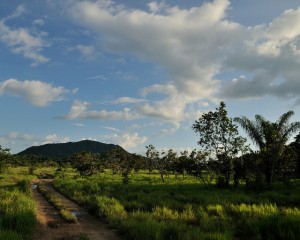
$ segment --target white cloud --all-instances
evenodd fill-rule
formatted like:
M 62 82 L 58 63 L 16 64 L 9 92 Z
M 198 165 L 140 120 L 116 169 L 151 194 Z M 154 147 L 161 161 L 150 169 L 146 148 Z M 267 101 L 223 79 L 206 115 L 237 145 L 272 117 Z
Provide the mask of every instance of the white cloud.
M 175 133 L 180 127 L 180 123 L 178 122 L 173 122 L 172 124 L 174 125 L 170 128 L 166 128 L 162 129 L 162 135 L 171 135 Z
M 28 102 L 34 105 L 39 107 L 43 107 L 48 105 L 56 101 L 60 101 L 63 99 L 63 95 L 69 92 L 68 90 L 61 86 L 57 87 L 52 86 L 52 84 L 39 81 L 35 80 L 30 80 L 20 81 L 16 79 L 8 79 L 0 83 L 0 94 L 6 93 L 7 94 L 24 98 Z
M 123 132 L 125 133 L 119 134 L 115 134 L 107 136 L 105 137 L 111 140 L 110 141 L 123 147 L 124 149 L 129 150 L 137 147 L 140 145 L 144 144 L 147 140 L 148 138 L 145 136 L 139 136 L 139 134 L 135 132 L 133 133 Z
M 10 15 L 4 18 L 3 17 L 3 21 L 11 20 L 12 19 L 17 18 L 22 15 L 26 12 L 26 8 L 24 4 L 20 4 L 22 5 L 18 5 L 14 12 Z
M 29 30 L 25 28 L 21 28 L 13 29 L 8 26 L 6 22 L 7 21 L 13 18 L 17 18 L 25 12 L 25 8 L 24 5 L 19 5 L 13 14 L 7 17 L 0 20 L 0 40 L 8 46 L 13 53 L 22 55 L 26 58 L 33 60 L 32 66 L 36 66 L 39 64 L 49 61 L 49 59 L 41 54 L 40 53 L 43 49 L 49 45 L 42 37 L 44 34 L 44 32 L 35 34 L 33 35 Z
M 6 148 L 8 147 L 8 148 L 12 149 L 12 152 L 10 153 L 16 153 L 14 148 L 22 146 L 27 147 L 31 146 L 32 145 L 32 141 L 36 141 L 37 139 L 32 135 L 25 133 L 21 133 L 17 131 L 13 131 L 4 135 L 0 135 L 0 145 Z M 22 149 L 17 149 L 17 151 L 20 151 L 24 149 Z
M 169 74 L 171 79 L 169 83 L 151 86 L 141 91 L 145 95 L 151 91 L 161 93 L 166 89 L 170 88 L 174 89 L 163 93 L 168 96 L 160 102 L 153 104 L 147 103 L 138 107 L 141 113 L 168 119 L 173 118 L 171 113 L 174 108 L 174 119 L 182 118 L 187 104 L 192 103 L 204 98 L 209 98 L 218 91 L 219 81 L 213 78 L 219 72 L 222 56 L 237 40 L 236 33 L 240 31 L 240 26 L 225 19 L 229 4 L 229 0 L 216 0 L 216 1 L 186 10 L 154 2 L 149 4 L 150 12 L 134 9 L 127 9 L 123 6 L 116 5 L 112 0 L 104 6 L 102 1 L 93 2 L 89 1 L 74 2 L 69 11 L 73 19 L 99 35 L 99 40 L 107 50 L 114 52 L 128 52 L 142 58 L 159 63 Z M 180 99 L 180 107 L 172 105 Z
M 75 47 L 71 48 L 69 48 L 69 51 L 77 51 L 81 54 L 84 59 L 89 60 L 94 60 L 97 56 L 99 54 L 95 48 L 94 46 L 90 45 L 82 45 L 80 44 Z
M 115 104 L 127 104 L 125 103 L 134 104 L 141 103 L 147 101 L 144 99 L 140 99 L 128 97 L 121 97 L 112 102 Z
M 33 21 L 33 24 L 40 26 L 43 26 L 44 24 L 44 20 L 42 19 L 37 19 Z
M 92 105 L 90 103 L 77 100 L 75 100 L 72 105 L 70 111 L 64 118 L 67 119 L 85 119 L 106 120 L 133 120 L 141 117 L 139 115 L 128 108 L 124 108 L 123 111 L 113 111 L 101 110 L 97 111 L 95 110 L 91 110 L 87 109 Z
M 10 139 L 16 139 L 18 137 L 19 133 L 15 131 L 14 132 L 10 132 L 8 136 Z
M 165 94 L 164 98 L 153 103 L 140 103 L 137 107 L 139 113 L 144 115 L 157 117 L 176 121 L 184 119 L 190 109 L 189 105 L 205 101 L 215 102 L 218 97 L 239 98 L 261 97 L 267 95 L 297 100 L 300 92 L 300 83 L 298 79 L 300 72 L 299 66 L 300 58 L 300 8 L 288 10 L 268 24 L 249 27 L 243 26 L 236 22 L 231 21 L 226 17 L 230 7 L 230 0 L 215 0 L 196 7 L 185 9 L 169 6 L 163 3 L 153 2 L 148 4 L 149 10 L 131 9 L 116 4 L 112 1 L 86 1 L 74 2 L 69 8 L 69 14 L 74 20 L 94 33 L 98 37 L 102 47 L 111 52 L 120 53 L 129 53 L 141 58 L 157 63 L 166 71 L 169 77 L 169 82 L 153 85 L 142 90 L 141 95 L 145 96 L 151 92 Z M 245 81 L 232 82 L 228 84 L 217 78 L 222 71 L 236 71 L 243 74 L 255 76 Z M 284 80 L 277 83 L 280 76 Z
M 116 132 L 120 132 L 120 130 L 116 128 L 104 126 L 98 126 L 101 128 L 105 129 Z
M 294 99 L 296 103 L 299 99 L 300 87 L 299 77 L 300 73 L 299 65 L 300 59 L 300 28 L 299 24 L 300 18 L 300 7 L 296 10 L 291 9 L 286 11 L 278 17 L 273 20 L 269 25 L 261 25 L 249 31 L 248 40 L 243 43 L 244 51 L 236 52 L 236 54 L 228 59 L 225 63 L 226 68 L 236 69 L 248 73 L 249 77 L 241 77 L 232 79 L 228 84 L 224 84 L 224 88 L 222 92 L 222 96 L 233 98 L 259 98 L 265 96 L 273 96 L 284 99 Z
M 70 141 L 70 138 L 68 137 L 62 137 L 56 136 L 58 135 L 54 133 L 54 134 L 47 135 L 45 138 L 44 142 L 41 144 L 56 143 L 65 143 Z

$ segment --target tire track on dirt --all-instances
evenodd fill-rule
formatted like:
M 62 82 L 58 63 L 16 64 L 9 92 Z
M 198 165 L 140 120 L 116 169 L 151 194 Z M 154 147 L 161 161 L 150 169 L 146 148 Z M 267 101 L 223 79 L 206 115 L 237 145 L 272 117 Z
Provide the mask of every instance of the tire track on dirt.
M 69 210 L 74 213 L 77 217 L 78 221 L 75 223 L 68 223 L 59 215 L 59 211 L 54 208 L 42 195 L 35 187 L 36 182 L 33 186 L 34 197 L 35 197 L 37 204 L 37 213 L 38 225 L 32 240 L 73 240 L 80 239 L 80 236 L 85 236 L 85 239 L 94 240 L 120 240 L 120 238 L 115 231 L 109 228 L 97 218 L 89 213 L 86 209 L 84 209 L 77 204 L 55 190 L 52 186 L 52 180 L 38 180 L 44 184 L 48 191 L 51 191 L 54 195 L 60 199 L 65 208 Z

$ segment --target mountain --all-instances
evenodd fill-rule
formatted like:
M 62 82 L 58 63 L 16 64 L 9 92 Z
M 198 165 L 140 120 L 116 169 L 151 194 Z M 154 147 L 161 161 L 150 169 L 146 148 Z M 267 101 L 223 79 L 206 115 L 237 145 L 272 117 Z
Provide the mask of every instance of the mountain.
M 39 146 L 32 146 L 21 152 L 17 154 L 20 155 L 36 155 L 46 157 L 61 158 L 65 158 L 70 156 L 74 153 L 81 152 L 86 152 L 99 153 L 101 154 L 109 151 L 113 149 L 114 148 L 119 148 L 123 149 L 120 146 L 112 144 L 107 144 L 95 141 L 87 140 L 82 140 L 84 141 L 75 142 L 61 143 L 51 144 L 47 144 Z

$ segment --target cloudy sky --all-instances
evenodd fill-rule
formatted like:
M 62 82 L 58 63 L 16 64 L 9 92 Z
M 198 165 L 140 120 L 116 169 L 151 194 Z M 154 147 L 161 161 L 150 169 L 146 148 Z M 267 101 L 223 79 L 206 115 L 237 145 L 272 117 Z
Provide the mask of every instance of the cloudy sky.
M 275 120 L 283 113 L 289 110 L 295 110 L 294 121 L 299 120 L 300 112 L 300 2 L 295 0 L 213 0 L 166 0 L 162 1 L 132 0 L 13 0 L 0 2 L 0 109 L 1 113 L 0 136 L 0 145 L 16 153 L 32 145 L 73 141 L 88 139 L 118 144 L 131 152 L 144 153 L 146 145 L 153 144 L 157 148 L 192 149 L 197 148 L 197 137 L 190 127 L 204 112 L 215 109 L 222 100 L 226 103 L 230 117 L 245 115 L 253 119 L 255 114 L 260 114 L 271 120 Z

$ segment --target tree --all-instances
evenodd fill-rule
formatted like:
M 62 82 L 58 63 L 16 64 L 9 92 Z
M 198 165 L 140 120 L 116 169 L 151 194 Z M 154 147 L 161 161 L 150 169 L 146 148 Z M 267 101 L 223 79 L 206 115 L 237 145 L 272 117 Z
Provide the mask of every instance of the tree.
M 189 161 L 188 151 L 186 150 L 180 152 L 180 156 L 178 158 L 177 156 L 174 162 L 173 162 L 171 166 L 171 171 L 175 174 L 176 178 L 178 174 L 181 174 L 183 177 L 184 179 L 186 172 L 187 174 L 187 169 L 188 165 L 187 165 Z
M 162 151 L 162 154 L 161 152 L 162 157 L 157 159 L 156 164 L 156 168 L 160 174 L 162 182 L 165 182 L 164 176 L 168 174 L 169 170 L 171 170 L 171 167 L 175 162 L 177 158 L 177 154 L 175 153 L 173 149 L 169 149 L 168 151 Z
M 89 176 L 94 174 L 98 172 L 100 168 L 101 163 L 100 163 L 98 154 L 93 153 L 89 152 L 78 152 L 80 153 L 76 153 L 72 154 L 71 158 L 74 162 L 74 166 L 80 173 L 80 175 L 85 176 Z
M 204 152 L 193 150 L 190 154 L 187 159 L 186 166 L 186 170 L 189 175 L 199 178 L 206 185 L 208 185 L 213 179 L 213 174 L 211 169 L 208 165 L 207 159 L 208 155 L 206 152 Z
M 296 169 L 296 175 L 299 179 L 300 177 L 300 131 L 295 138 L 295 141 L 290 144 L 290 145 L 293 149 L 296 154 L 296 159 L 297 157 L 296 163 L 297 161 L 296 166 L 297 164 Z
M 129 175 L 131 171 L 134 167 L 134 158 L 133 156 L 122 149 L 118 148 L 114 148 L 109 154 L 110 158 L 110 160 L 113 164 L 114 167 L 116 167 L 118 168 L 114 170 L 117 172 L 120 172 L 122 176 L 123 185 L 124 184 L 128 184 L 129 182 Z
M 11 156 L 10 153 L 10 149 L 6 149 L 2 148 L 1 144 L 0 146 L 0 173 L 3 173 L 4 172 L 6 168 L 8 163 Z
M 200 139 L 198 142 L 202 150 L 209 153 L 210 159 L 216 161 L 218 167 L 215 171 L 219 174 L 218 181 L 219 184 L 224 187 L 228 187 L 232 176 L 233 168 L 233 164 L 232 160 L 236 157 L 244 146 L 246 140 L 238 135 L 237 125 L 233 123 L 232 119 L 227 116 L 226 106 L 224 102 L 221 102 L 218 108 L 217 107 L 215 112 L 211 111 L 203 115 L 193 124 L 192 129 L 199 135 Z
M 290 118 L 293 116 L 294 112 L 292 111 L 288 111 L 281 116 L 276 122 L 271 122 L 267 120 L 260 115 L 255 115 L 255 121 L 250 120 L 244 116 L 233 119 L 238 123 L 239 123 L 249 136 L 252 141 L 259 147 L 263 170 L 266 181 L 268 187 L 272 186 L 274 179 L 280 172 L 280 161 L 284 158 L 285 147 L 287 142 L 292 134 L 300 128 L 300 122 L 289 123 Z
M 157 152 L 154 146 L 150 144 L 151 145 L 146 146 L 147 151 L 146 152 L 146 166 L 150 175 L 151 171 L 152 172 L 155 167 L 155 165 L 154 161 L 156 161 L 159 156 L 158 150 Z
M 155 169 L 159 172 L 162 182 L 165 182 L 165 175 L 167 174 L 170 167 L 170 162 L 175 160 L 176 156 L 176 154 L 171 148 L 170 150 L 166 152 L 162 151 L 162 158 L 160 158 L 160 154 L 159 153 L 155 148 L 154 146 L 150 144 L 151 145 L 146 146 L 147 152 L 146 150 L 146 154 L 147 160 L 146 160 L 149 172 L 150 173 L 153 169 Z M 150 165 L 151 167 L 150 169 L 149 167 Z

